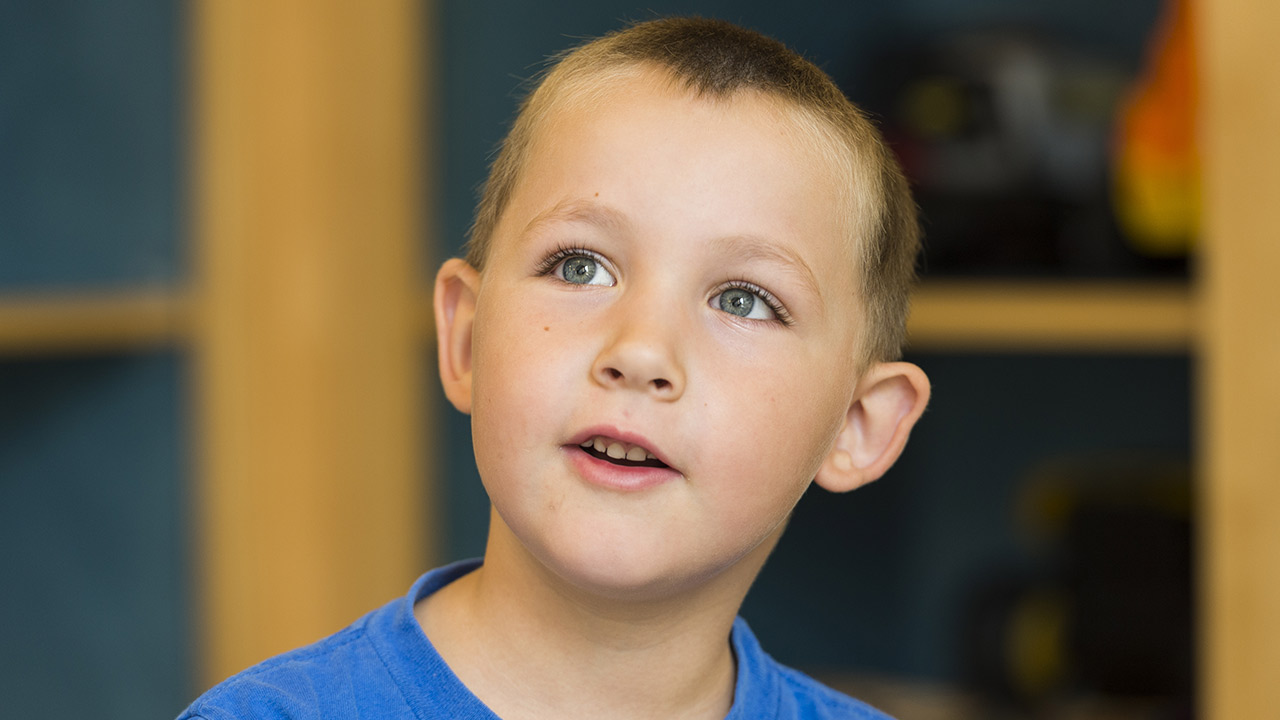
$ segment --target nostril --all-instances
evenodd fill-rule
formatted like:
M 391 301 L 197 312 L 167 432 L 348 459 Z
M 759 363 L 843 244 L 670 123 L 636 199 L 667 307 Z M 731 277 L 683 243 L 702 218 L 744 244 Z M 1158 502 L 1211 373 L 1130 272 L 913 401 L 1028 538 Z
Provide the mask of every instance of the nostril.
M 643 389 L 648 392 L 659 392 L 665 397 L 674 395 L 676 386 L 671 380 L 663 377 L 652 377 L 651 373 L 643 372 L 644 368 L 637 368 L 636 373 L 630 373 L 616 367 L 602 365 L 593 369 L 597 381 L 606 384 L 630 387 L 637 390 Z M 646 382 L 645 378 L 650 378 Z

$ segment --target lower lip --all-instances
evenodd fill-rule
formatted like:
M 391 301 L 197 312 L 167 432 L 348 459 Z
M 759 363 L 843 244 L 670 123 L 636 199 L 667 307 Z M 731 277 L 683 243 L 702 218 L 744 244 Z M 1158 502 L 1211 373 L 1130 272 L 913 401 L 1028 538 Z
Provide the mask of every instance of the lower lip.
M 607 489 L 626 492 L 637 492 L 670 482 L 680 477 L 679 473 L 668 467 L 622 466 L 598 458 L 587 453 L 577 446 L 566 446 L 565 451 L 569 454 L 570 461 L 580 476 L 590 484 Z

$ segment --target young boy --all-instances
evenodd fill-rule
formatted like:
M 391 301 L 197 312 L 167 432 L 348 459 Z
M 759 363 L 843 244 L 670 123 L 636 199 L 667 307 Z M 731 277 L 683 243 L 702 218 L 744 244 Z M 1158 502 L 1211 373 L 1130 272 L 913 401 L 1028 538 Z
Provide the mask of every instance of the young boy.
M 424 575 L 410 593 L 326 640 L 251 668 L 205 694 L 183 718 L 879 718 L 883 715 L 769 659 L 735 614 L 809 483 L 842 493 L 876 479 L 896 460 L 929 397 L 928 381 L 918 367 L 894 361 L 899 351 L 919 237 L 906 184 L 875 131 L 819 70 L 772 40 L 718 21 L 671 19 L 642 23 L 579 48 L 561 59 L 527 100 L 491 171 L 471 236 L 468 258 L 448 260 L 437 275 L 435 297 L 441 378 L 449 401 L 471 416 L 478 468 L 493 505 L 485 560 L 455 564 Z

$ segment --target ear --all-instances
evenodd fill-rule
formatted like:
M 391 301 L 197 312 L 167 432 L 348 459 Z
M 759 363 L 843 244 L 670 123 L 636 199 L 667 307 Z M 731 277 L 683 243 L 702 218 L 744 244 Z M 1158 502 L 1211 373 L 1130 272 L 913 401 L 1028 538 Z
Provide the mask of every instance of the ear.
M 434 309 L 437 339 L 439 371 L 445 395 L 460 412 L 469 413 L 471 409 L 471 354 L 473 325 L 480 282 L 479 273 L 462 259 L 454 258 L 445 262 L 437 274 L 434 291 Z
M 852 404 L 833 448 L 824 461 L 815 479 L 820 486 L 832 492 L 847 492 L 877 479 L 887 471 L 901 454 L 913 426 L 923 413 L 930 395 L 930 384 L 923 371 L 911 363 L 896 362 L 875 364 L 858 383 Z

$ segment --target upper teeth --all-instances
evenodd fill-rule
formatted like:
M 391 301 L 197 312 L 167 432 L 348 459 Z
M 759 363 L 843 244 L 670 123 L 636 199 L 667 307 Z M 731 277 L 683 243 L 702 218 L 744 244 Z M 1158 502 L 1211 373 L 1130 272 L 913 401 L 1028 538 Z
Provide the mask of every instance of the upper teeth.
M 631 461 L 655 460 L 656 456 L 637 445 L 632 445 L 601 436 L 595 436 L 579 444 L 585 448 L 589 447 L 599 452 L 605 453 L 609 457 L 615 459 L 625 459 Z

